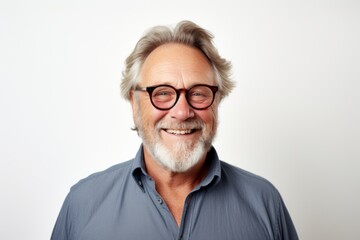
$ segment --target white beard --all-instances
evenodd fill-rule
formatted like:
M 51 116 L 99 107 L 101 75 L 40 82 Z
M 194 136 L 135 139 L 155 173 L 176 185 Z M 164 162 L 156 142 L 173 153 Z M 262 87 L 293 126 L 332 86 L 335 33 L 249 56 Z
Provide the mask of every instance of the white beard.
M 200 119 L 194 119 L 181 123 L 169 126 L 163 121 L 158 122 L 155 128 L 152 128 L 145 123 L 145 125 L 141 120 L 140 114 L 138 114 L 135 120 L 139 136 L 142 138 L 144 146 L 146 147 L 154 160 L 160 165 L 169 171 L 178 173 L 185 172 L 193 167 L 203 159 L 211 147 L 214 136 L 215 137 L 217 126 L 217 120 L 215 116 L 214 120 L 214 125 L 211 130 L 208 130 L 206 125 Z M 160 132 L 162 128 L 179 129 L 189 129 L 196 128 L 203 133 L 195 144 L 192 140 L 177 142 L 170 147 L 166 146 L 160 136 Z M 148 131 L 143 131 L 145 127 Z
M 200 141 L 193 146 L 191 142 L 178 142 L 173 145 L 170 149 L 159 141 L 153 144 L 147 145 L 144 140 L 145 146 L 149 149 L 150 153 L 157 162 L 166 169 L 175 172 L 185 172 L 197 164 L 204 156 L 207 152 L 209 148 L 205 143 Z

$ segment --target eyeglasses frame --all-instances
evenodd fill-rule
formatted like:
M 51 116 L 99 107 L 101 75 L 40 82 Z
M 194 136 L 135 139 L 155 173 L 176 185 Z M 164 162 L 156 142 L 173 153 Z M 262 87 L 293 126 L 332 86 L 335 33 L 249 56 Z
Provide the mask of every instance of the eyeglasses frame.
M 215 99 L 216 92 L 219 90 L 218 86 L 214 86 L 205 84 L 198 84 L 194 85 L 187 89 L 185 88 L 177 89 L 174 87 L 170 85 L 166 84 L 161 84 L 159 85 L 144 87 L 137 86 L 133 89 L 136 91 L 148 92 L 150 99 L 150 100 L 152 104 L 156 109 L 164 111 L 169 110 L 174 107 L 177 103 L 180 97 L 181 92 L 185 92 L 185 98 L 189 106 L 196 110 L 204 110 L 210 107 L 213 103 Z M 188 99 L 188 94 L 192 88 L 196 87 L 200 87 L 198 86 L 204 86 L 210 88 L 213 94 L 213 97 L 211 103 L 206 107 L 202 108 L 198 108 L 193 106 Z M 154 90 L 159 87 L 169 87 L 175 90 L 176 94 L 176 99 L 173 105 L 167 108 L 160 108 L 155 105 L 152 99 L 152 94 Z

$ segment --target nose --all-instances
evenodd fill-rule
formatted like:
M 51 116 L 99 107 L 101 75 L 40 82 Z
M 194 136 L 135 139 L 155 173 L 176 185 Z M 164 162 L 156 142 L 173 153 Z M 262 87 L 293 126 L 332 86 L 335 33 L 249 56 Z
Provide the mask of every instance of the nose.
M 177 102 L 173 108 L 171 108 L 169 113 L 172 119 L 173 118 L 174 118 L 180 121 L 182 121 L 186 120 L 195 116 L 194 110 L 189 105 L 187 101 L 184 93 L 181 93 Z

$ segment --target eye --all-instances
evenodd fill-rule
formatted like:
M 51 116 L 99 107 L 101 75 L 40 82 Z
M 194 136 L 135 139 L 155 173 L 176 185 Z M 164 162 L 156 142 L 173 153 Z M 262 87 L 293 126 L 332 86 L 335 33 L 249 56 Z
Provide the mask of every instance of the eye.
M 195 92 L 191 92 L 191 96 L 196 97 L 206 97 L 206 93 L 199 91 L 193 91 Z
M 169 87 L 159 86 L 161 87 L 158 87 L 153 91 L 152 96 L 153 100 L 158 101 L 169 101 L 175 98 L 176 94 L 175 90 Z
M 172 92 L 163 90 L 161 91 L 157 91 L 153 94 L 155 97 L 158 96 L 168 96 L 172 94 Z
M 194 98 L 206 98 L 211 97 L 211 91 L 209 91 L 209 89 L 205 87 L 197 87 L 195 88 L 190 90 L 189 95 L 189 97 Z

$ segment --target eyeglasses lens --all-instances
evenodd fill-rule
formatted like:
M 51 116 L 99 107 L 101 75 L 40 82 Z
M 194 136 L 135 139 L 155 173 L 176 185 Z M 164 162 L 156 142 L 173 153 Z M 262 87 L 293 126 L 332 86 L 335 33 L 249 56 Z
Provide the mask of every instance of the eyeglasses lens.
M 206 108 L 210 106 L 213 100 L 214 94 L 211 88 L 204 86 L 195 86 L 186 91 L 186 98 L 189 104 L 193 107 L 197 109 L 202 109 Z M 152 102 L 157 108 L 164 109 L 170 109 L 176 102 L 178 98 L 177 94 L 181 94 L 179 93 L 174 88 L 167 86 L 159 86 L 154 89 L 151 95 Z

